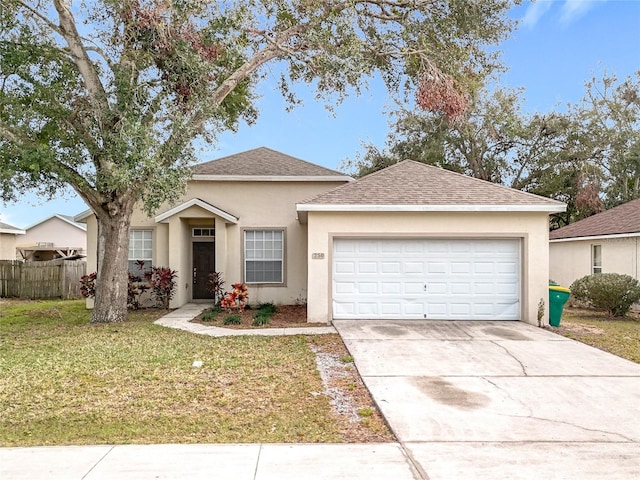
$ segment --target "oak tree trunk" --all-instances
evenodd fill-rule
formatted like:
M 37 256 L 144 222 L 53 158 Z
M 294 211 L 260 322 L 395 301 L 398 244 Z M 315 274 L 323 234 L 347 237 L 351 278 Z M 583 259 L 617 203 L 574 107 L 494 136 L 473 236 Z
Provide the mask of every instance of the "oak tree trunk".
M 96 213 L 98 226 L 98 260 L 94 309 L 91 318 L 91 323 L 105 323 L 120 322 L 126 320 L 127 312 L 128 288 L 128 265 L 129 231 L 132 210 L 130 206 L 120 206 L 118 208 L 106 207 L 101 211 Z

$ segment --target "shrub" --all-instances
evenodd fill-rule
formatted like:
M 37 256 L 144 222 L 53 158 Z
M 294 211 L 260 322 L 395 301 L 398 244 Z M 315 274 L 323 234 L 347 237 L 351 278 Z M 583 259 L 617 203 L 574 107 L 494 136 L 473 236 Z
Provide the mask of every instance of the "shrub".
M 255 326 L 261 326 L 269 324 L 271 316 L 271 314 L 264 312 L 259 311 L 253 316 L 253 320 L 252 325 Z
M 271 315 L 275 314 L 276 310 L 276 306 L 271 302 L 266 302 L 268 303 L 260 303 L 258 306 L 258 310 L 263 313 L 267 313 L 267 314 Z
M 237 325 L 241 324 L 241 316 L 238 314 L 228 314 L 223 320 L 223 324 L 226 325 Z
M 151 269 L 144 272 L 144 276 L 147 281 L 154 297 L 158 303 L 160 305 L 165 309 L 169 309 L 169 304 L 175 293 L 177 272 L 167 267 L 151 267 Z
M 572 294 L 576 299 L 589 302 L 594 308 L 608 311 L 610 315 L 618 317 L 626 315 L 634 303 L 640 300 L 640 286 L 639 282 L 629 275 L 625 275 L 612 273 L 599 273 L 585 276 L 575 281 L 570 288 Z
M 215 321 L 217 317 L 222 311 L 220 308 L 215 307 L 209 309 L 202 314 L 201 319 L 202 321 L 209 322 Z
M 242 283 L 232 284 L 233 289 L 231 292 L 227 292 L 221 301 L 220 306 L 230 313 L 235 312 L 240 312 L 244 311 L 248 297 L 248 289 L 246 284 Z
M 83 275 L 80 280 L 80 286 L 81 284 L 80 291 L 81 295 L 85 298 L 95 298 L 95 283 L 97 276 L 97 272 L 92 272 L 91 274 Z
M 141 284 L 142 279 L 134 274 L 130 273 L 128 274 L 127 297 L 127 308 L 140 309 L 140 296 L 149 288 L 148 285 Z M 88 298 L 95 298 L 96 290 L 96 285 L 97 271 L 90 274 L 82 276 L 80 280 L 81 287 L 80 291 L 83 297 Z
M 212 272 L 208 274 L 207 289 L 213 295 L 214 299 L 214 305 L 218 305 L 224 296 L 224 288 L 225 281 L 224 281 L 222 272 Z
M 151 290 L 156 302 L 165 309 L 169 309 L 169 302 L 175 293 L 177 272 L 167 267 L 152 267 L 143 273 L 144 262 L 137 262 L 142 275 L 136 275 L 130 272 L 128 274 L 127 297 L 127 307 L 136 310 L 142 307 L 140 298 L 146 291 Z M 94 272 L 90 274 L 82 276 L 80 282 L 81 286 L 80 290 L 82 295 L 86 298 L 95 298 L 97 272 Z

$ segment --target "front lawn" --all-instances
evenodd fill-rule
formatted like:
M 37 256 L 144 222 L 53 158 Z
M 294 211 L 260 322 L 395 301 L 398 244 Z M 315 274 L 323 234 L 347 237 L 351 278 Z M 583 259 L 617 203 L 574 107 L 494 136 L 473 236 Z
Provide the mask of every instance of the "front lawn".
M 315 355 L 310 347 L 314 337 L 233 337 L 213 338 L 161 327 L 151 322 L 166 312 L 152 310 L 133 312 L 124 324 L 90 325 L 83 301 L 14 302 L 0 299 L 0 446 L 148 443 L 301 442 L 340 442 L 349 440 L 332 410 L 317 369 Z M 201 367 L 194 366 L 195 361 L 203 362 Z M 371 428 L 382 431 L 378 423 Z
M 626 318 L 609 318 L 605 313 L 593 310 L 572 308 L 565 308 L 559 328 L 549 327 L 554 331 L 563 335 L 635 362 L 640 364 L 640 315 L 631 313 Z

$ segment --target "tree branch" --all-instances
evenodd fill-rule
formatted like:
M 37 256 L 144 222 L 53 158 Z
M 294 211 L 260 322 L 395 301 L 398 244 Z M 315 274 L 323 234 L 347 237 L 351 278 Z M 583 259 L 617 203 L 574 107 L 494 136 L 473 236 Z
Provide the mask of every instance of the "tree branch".
M 103 114 L 109 111 L 109 107 L 105 90 L 92 62 L 91 62 L 75 24 L 75 20 L 71 12 L 69 4 L 67 0 L 54 0 L 54 5 L 58 13 L 60 21 L 60 33 L 67 42 L 71 54 L 74 62 L 78 69 L 83 79 L 85 86 L 90 93 L 93 101 L 96 105 L 97 119 L 101 118 Z
M 63 36 L 62 31 L 59 26 L 52 22 L 46 17 L 44 16 L 35 9 L 29 5 L 22 1 L 19 1 L 18 4 L 27 10 L 36 17 L 44 23 L 55 32 Z

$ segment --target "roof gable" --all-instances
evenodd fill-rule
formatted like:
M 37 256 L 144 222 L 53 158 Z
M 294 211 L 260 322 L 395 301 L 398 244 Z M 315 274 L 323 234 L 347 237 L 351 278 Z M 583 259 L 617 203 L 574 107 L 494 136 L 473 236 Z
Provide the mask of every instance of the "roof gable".
M 187 209 L 193 206 L 197 206 L 214 215 L 216 215 L 229 223 L 236 224 L 239 220 L 239 218 L 205 201 L 198 198 L 193 198 L 193 199 L 186 201 L 155 217 L 155 222 L 158 223 L 166 222 L 171 217 L 182 212 Z
M 25 230 L 21 229 L 18 228 L 8 224 L 0 222 L 0 233 L 4 234 L 23 235 L 25 234 Z
M 61 220 L 63 222 L 81 230 L 85 232 L 87 228 L 86 225 L 75 221 L 75 217 L 71 216 L 59 214 L 54 214 L 26 227 L 27 231 L 37 226 L 39 226 L 52 220 L 57 219 Z
M 591 216 L 556 230 L 550 232 L 550 240 L 560 239 L 614 235 L 635 234 L 640 234 L 640 199 L 636 199 Z
M 323 206 L 344 207 L 343 209 L 358 210 L 374 209 L 379 210 L 446 211 L 488 210 L 493 211 L 563 211 L 567 207 L 563 203 L 543 197 L 410 160 L 405 160 L 353 182 L 333 189 L 299 204 L 299 210 L 321 210 Z M 340 208 L 327 208 L 335 210 Z
M 285 180 L 351 181 L 351 178 L 341 173 L 300 159 L 265 147 L 261 147 L 196 165 L 192 169 L 194 180 Z

